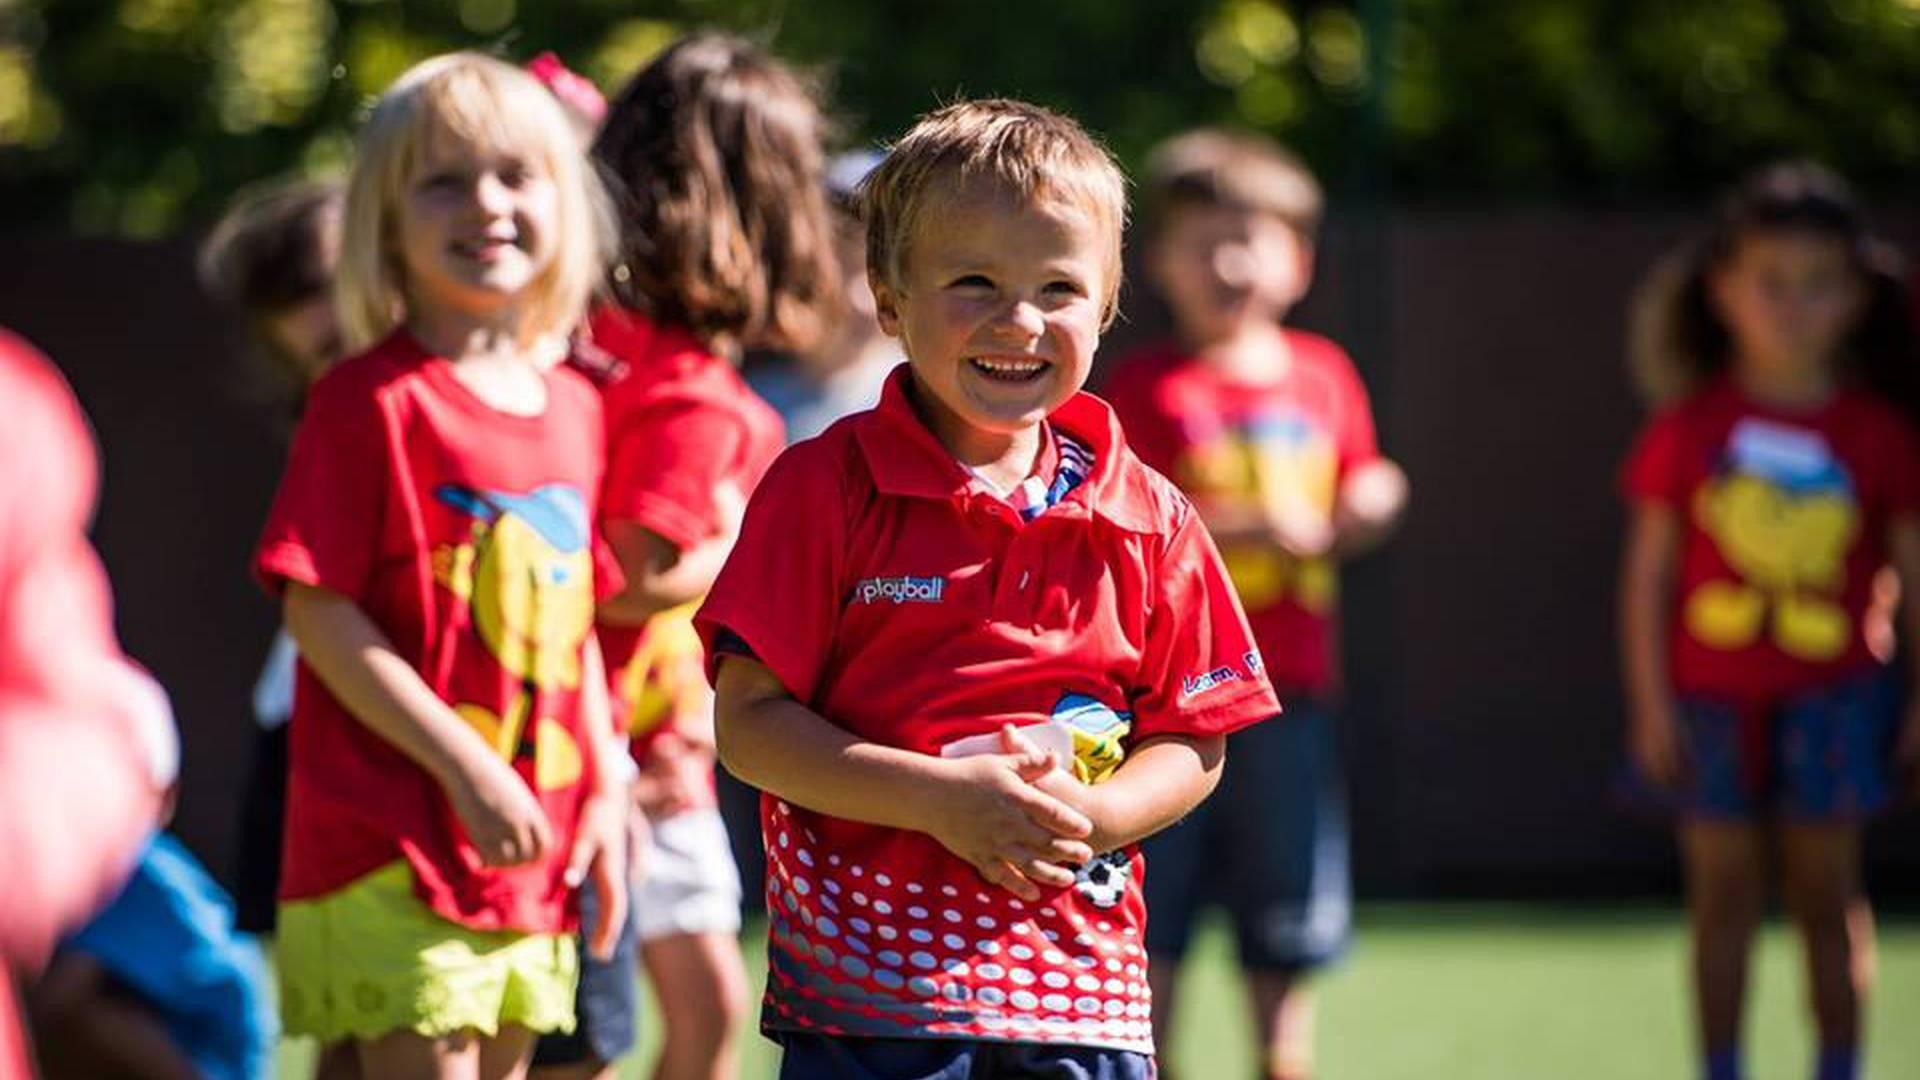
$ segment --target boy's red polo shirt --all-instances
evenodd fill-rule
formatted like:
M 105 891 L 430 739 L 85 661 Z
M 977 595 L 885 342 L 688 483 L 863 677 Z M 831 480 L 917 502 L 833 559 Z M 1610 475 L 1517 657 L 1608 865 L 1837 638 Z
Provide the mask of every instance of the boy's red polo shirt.
M 1246 621 L 1206 532 L 1184 496 L 1130 454 L 1108 408 L 1082 393 L 1056 411 L 1051 423 L 1094 450 L 1092 474 L 1057 504 L 1029 523 L 959 466 L 916 416 L 905 368 L 891 376 L 877 409 L 851 417 L 781 456 L 750 502 L 740 541 L 696 620 L 706 644 L 737 638 L 807 706 L 864 739 L 930 754 L 958 739 L 1055 719 L 1073 727 L 1081 766 L 1112 767 L 1114 755 L 1154 734 L 1222 735 L 1279 712 Z M 1133 848 L 1096 858 L 1076 884 L 1030 905 L 991 885 L 927 835 L 836 819 L 767 797 L 762 811 L 769 858 L 770 970 L 765 1027 L 879 1037 L 948 1037 L 1059 1042 L 1152 1052 L 1139 852 Z

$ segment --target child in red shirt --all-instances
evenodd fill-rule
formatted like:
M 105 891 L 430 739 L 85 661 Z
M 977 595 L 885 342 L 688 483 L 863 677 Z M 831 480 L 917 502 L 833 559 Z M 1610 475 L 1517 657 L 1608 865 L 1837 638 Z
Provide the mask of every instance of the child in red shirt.
M 1179 492 L 1132 457 L 1107 406 L 1079 391 L 1117 294 L 1124 181 L 1104 150 L 1068 118 L 1014 101 L 951 104 L 921 119 L 869 178 L 864 190 L 871 282 L 883 328 L 900 338 L 910 361 L 889 380 L 880 404 L 787 451 L 750 502 L 739 542 L 697 619 L 715 671 L 720 756 L 731 770 L 763 789 L 771 968 L 762 1026 L 784 1045 L 783 1077 L 1077 1074 L 1146 1078 L 1153 1070 L 1138 840 L 1189 812 L 1218 781 L 1226 734 L 1279 711 L 1243 615 L 1200 519 Z
M 1163 870 L 1148 881 L 1160 1046 L 1170 1030 L 1178 969 L 1203 902 L 1219 899 L 1231 916 L 1254 1004 L 1260 1053 L 1269 1077 L 1303 1077 L 1312 1071 L 1311 1005 L 1300 981 L 1344 951 L 1351 930 L 1346 821 L 1333 712 L 1338 691 L 1337 562 L 1384 539 L 1405 504 L 1406 480 L 1397 466 L 1379 454 L 1368 395 L 1346 353 L 1325 338 L 1283 327 L 1281 321 L 1311 286 L 1313 244 L 1322 208 L 1319 187 L 1304 165 L 1264 138 L 1201 129 L 1172 139 L 1152 153 L 1147 183 L 1147 266 L 1171 308 L 1180 337 L 1124 361 L 1108 390 L 1141 459 L 1173 478 L 1192 499 L 1216 539 L 1287 710 L 1287 723 L 1256 727 L 1233 740 L 1235 767 L 1206 807 L 1148 843 L 1148 858 Z
M 1764 910 L 1770 853 L 1777 852 L 1790 910 L 1806 941 L 1812 1003 L 1820 1041 L 1818 1080 L 1850 1080 L 1859 1074 L 1859 1024 L 1872 928 L 1860 877 L 1861 822 L 1889 801 L 1892 753 L 1910 768 L 1920 757 L 1920 706 L 1911 701 L 1896 737 L 1899 692 L 1866 632 L 1876 576 L 1889 562 L 1908 584 L 1920 574 L 1920 454 L 1909 419 L 1917 405 L 1909 372 L 1914 344 L 1903 291 L 1841 181 L 1817 166 L 1790 163 L 1760 171 L 1734 191 L 1705 238 L 1655 269 L 1639 305 L 1636 361 L 1659 410 L 1642 433 L 1624 469 L 1631 516 L 1620 587 L 1620 627 L 1634 760 L 1646 780 L 1669 791 L 1680 808 L 1679 838 L 1688 884 L 1704 1077 L 1725 1080 L 1740 1077 L 1739 1033 L 1750 941 Z M 1904 632 L 1915 640 L 1916 606 L 1907 604 Z
M 607 287 L 615 302 L 594 312 L 590 341 L 616 363 L 602 387 L 607 415 L 607 469 L 600 512 L 605 534 L 624 571 L 627 587 L 599 605 L 599 632 L 619 716 L 634 740 L 636 811 L 645 817 L 634 898 L 641 961 L 654 985 L 663 1031 L 655 1080 L 730 1080 L 737 1072 L 737 1041 L 748 1006 L 747 979 L 739 948 L 741 883 L 715 795 L 712 702 L 691 617 L 733 543 L 747 496 L 785 443 L 779 417 L 747 388 L 736 367 L 747 348 L 803 348 L 811 344 L 836 294 L 821 180 L 821 113 L 804 82 L 760 49 L 737 38 L 703 33 L 677 42 L 631 78 L 613 99 L 592 154 L 621 192 L 620 268 Z M 714 249 L 736 252 L 739 260 L 724 267 L 705 256 Z M 635 986 L 632 963 L 609 976 Z M 551 1040 L 541 1046 L 541 1060 L 562 1060 Z M 604 1064 L 614 1059 L 604 1047 L 591 1055 Z
M 285 596 L 285 620 L 301 655 L 292 721 L 279 963 L 285 1024 L 292 1033 L 356 1040 L 367 1076 L 441 1076 L 520 1066 L 536 1032 L 571 1025 L 574 972 L 572 893 L 587 874 L 619 925 L 625 801 L 591 628 L 594 601 L 620 583 L 592 532 L 604 448 L 597 391 L 557 361 L 604 264 L 606 203 L 556 102 L 531 76 L 493 58 L 457 53 L 417 64 L 377 102 L 359 142 L 345 207 L 339 285 L 344 329 L 358 353 L 315 382 L 255 564 L 260 577 Z

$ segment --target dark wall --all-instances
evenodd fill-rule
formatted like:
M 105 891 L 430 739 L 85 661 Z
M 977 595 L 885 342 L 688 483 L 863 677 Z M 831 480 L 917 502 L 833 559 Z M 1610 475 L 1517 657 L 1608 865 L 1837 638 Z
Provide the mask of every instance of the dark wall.
M 1346 589 L 1349 696 L 1346 725 L 1361 885 L 1375 894 L 1615 895 L 1671 887 L 1671 846 L 1661 829 L 1623 816 L 1610 802 L 1621 724 L 1610 611 L 1620 516 L 1613 473 L 1640 416 L 1621 363 L 1624 300 L 1645 265 L 1678 237 L 1689 219 L 1662 215 L 1583 217 L 1540 210 L 1449 214 L 1401 212 L 1387 222 L 1339 221 L 1323 243 L 1320 281 L 1298 320 L 1349 344 L 1375 392 L 1384 447 L 1407 466 L 1415 491 L 1404 529 L 1390 547 L 1351 568 Z M 186 776 L 177 829 L 219 869 L 227 870 L 251 729 L 246 697 L 273 625 L 273 610 L 246 579 L 245 564 L 281 460 L 272 418 L 249 406 L 228 333 L 193 287 L 189 246 L 0 237 L 0 321 L 40 344 L 66 369 L 102 440 L 106 488 L 96 536 L 115 582 L 124 642 L 171 690 L 186 738 Z M 1920 898 L 1920 836 L 1910 816 L 1878 828 L 1872 844 L 1874 882 L 1884 890 Z M 1109 339 L 1102 363 L 1164 326 L 1164 315 L 1140 297 Z M 1898 218 L 1897 237 L 1920 240 L 1920 216 Z
M 48 352 L 63 369 L 92 421 L 101 448 L 103 496 L 94 534 L 114 585 L 118 628 L 128 652 L 151 669 L 171 694 L 185 744 L 181 797 L 174 827 L 219 873 L 229 872 L 238 798 L 252 739 L 249 694 L 276 620 L 272 607 L 246 576 L 247 559 L 280 467 L 282 448 L 269 420 L 246 405 L 246 379 L 223 326 L 195 286 L 191 247 L 12 236 L 0 240 L 0 320 Z

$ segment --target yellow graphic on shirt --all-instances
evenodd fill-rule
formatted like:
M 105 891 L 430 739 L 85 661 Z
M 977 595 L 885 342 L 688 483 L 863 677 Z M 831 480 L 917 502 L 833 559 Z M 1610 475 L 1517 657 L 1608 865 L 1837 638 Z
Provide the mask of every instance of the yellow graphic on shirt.
M 1853 622 L 1842 602 L 1847 555 L 1861 528 L 1852 480 L 1819 433 L 1768 421 L 1746 420 L 1734 429 L 1721 472 L 1696 494 L 1692 513 L 1737 577 L 1707 581 L 1692 588 L 1684 600 L 1683 618 L 1688 633 L 1700 643 L 1722 650 L 1742 649 L 1767 637 L 1787 655 L 1816 663 L 1844 655 L 1854 636 Z
M 627 709 L 627 728 L 632 735 L 640 735 L 661 725 L 696 721 L 708 707 L 712 696 L 704 671 L 704 651 L 692 619 L 701 602 L 697 600 L 656 614 L 646 622 L 645 632 L 635 652 L 618 676 L 618 697 Z
M 568 787 L 579 781 L 583 768 L 580 748 L 565 725 L 545 716 L 529 724 L 533 703 L 550 691 L 573 691 L 581 686 L 581 654 L 594 612 L 593 570 L 585 502 L 574 488 L 555 483 L 520 494 L 445 484 L 435 490 L 436 498 L 475 519 L 467 540 L 439 547 L 432 553 L 436 583 L 468 602 L 480 638 L 504 670 L 521 681 L 521 689 L 502 716 L 481 704 L 457 703 L 454 708 L 507 759 L 533 756 L 538 790 Z
M 1193 446 L 1179 462 L 1176 479 L 1196 502 L 1234 516 L 1257 513 L 1329 518 L 1333 512 L 1338 482 L 1338 454 L 1323 430 L 1291 410 L 1262 413 Z M 1221 544 L 1221 557 L 1239 596 L 1249 610 L 1263 609 L 1288 598 L 1314 614 L 1330 613 L 1337 598 L 1337 576 L 1333 562 L 1325 557 L 1299 558 L 1269 543 L 1232 542 Z

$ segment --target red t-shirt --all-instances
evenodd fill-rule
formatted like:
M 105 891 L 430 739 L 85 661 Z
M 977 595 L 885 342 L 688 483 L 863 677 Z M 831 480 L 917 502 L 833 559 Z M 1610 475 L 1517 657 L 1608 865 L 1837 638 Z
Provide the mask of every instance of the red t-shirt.
M 1920 466 L 1913 432 L 1895 412 L 1863 393 L 1843 390 L 1819 408 L 1786 411 L 1752 401 L 1725 380 L 1658 414 L 1643 431 L 1624 468 L 1624 489 L 1629 500 L 1669 506 L 1685 518 L 1669 646 L 1670 677 L 1676 692 L 1765 705 L 1875 664 L 1863 631 L 1874 574 L 1887 563 L 1887 528 L 1896 517 L 1920 512 Z
M 1380 457 L 1368 395 L 1347 354 L 1327 338 L 1287 329 L 1290 363 L 1279 381 L 1256 385 L 1232 381 L 1177 347 L 1165 344 L 1134 355 L 1119 369 L 1108 392 L 1134 449 L 1147 464 L 1167 474 L 1203 510 L 1251 510 L 1281 499 L 1304 499 L 1309 507 L 1331 516 L 1340 485 L 1351 471 Z M 1267 661 L 1269 677 L 1283 694 L 1323 694 L 1338 685 L 1337 569 L 1332 558 L 1299 559 L 1269 543 L 1223 543 L 1221 553 Z
M 889 378 L 880 404 L 785 452 L 749 504 L 740 540 L 695 622 L 711 649 L 751 652 L 800 702 L 863 739 L 933 755 L 962 738 L 990 735 L 1004 724 L 1056 723 L 1068 729 L 1082 775 L 1104 776 L 1137 741 L 1158 734 L 1222 735 L 1279 712 L 1239 604 L 1197 515 L 1175 488 L 1132 457 L 1107 406 L 1082 393 L 1053 414 L 1055 429 L 1093 451 L 1090 475 L 1031 522 L 962 468 L 915 415 L 904 367 Z M 1076 883 L 1030 904 L 990 885 L 928 835 L 834 818 L 767 796 L 761 810 L 769 864 L 770 968 L 764 1027 L 866 1036 L 1055 1041 L 1151 1053 L 1150 1005 L 1142 941 L 1144 861 L 1135 847 L 1097 857 Z
M 407 859 L 420 897 L 442 916 L 474 928 L 548 932 L 573 925 L 563 865 L 588 783 L 580 691 L 583 656 L 597 600 L 619 586 L 618 570 L 592 533 L 604 449 L 599 394 L 585 379 L 565 367 L 546 373 L 547 408 L 538 416 L 513 416 L 490 408 L 457 380 L 451 361 L 428 353 L 404 331 L 333 369 L 313 387 L 255 562 L 257 575 L 276 593 L 286 580 L 323 587 L 355 601 L 434 691 L 502 752 L 535 792 L 554 827 L 556 844 L 547 860 L 505 869 L 484 867 L 439 786 L 418 765 L 352 716 L 303 663 L 299 666 L 290 732 L 290 773 L 281 897 L 292 901 L 326 894 L 397 858 Z
M 710 352 L 688 330 L 655 324 L 638 313 L 612 306 L 597 311 L 589 323 L 592 342 L 619 362 L 617 372 L 603 385 L 608 445 L 600 512 L 602 522 L 630 521 L 685 549 L 716 536 L 727 527 L 717 492 L 732 483 L 742 498 L 750 494 L 786 443 L 781 417 L 753 393 L 731 364 Z M 711 708 L 711 691 L 703 673 L 703 653 L 691 622 L 694 605 L 656 615 L 644 628 L 601 624 L 598 629 L 616 705 L 632 736 L 635 756 L 644 756 L 650 738 L 679 718 L 703 724 Z

